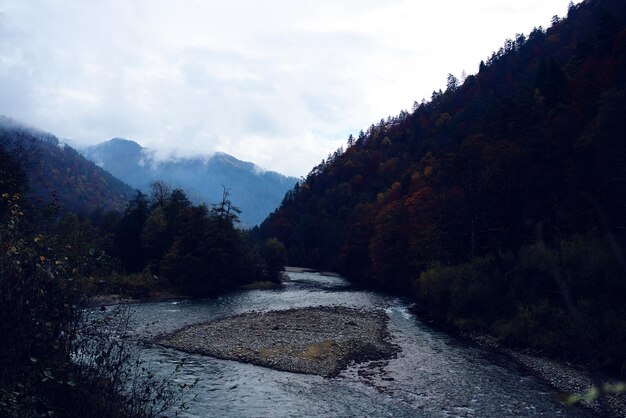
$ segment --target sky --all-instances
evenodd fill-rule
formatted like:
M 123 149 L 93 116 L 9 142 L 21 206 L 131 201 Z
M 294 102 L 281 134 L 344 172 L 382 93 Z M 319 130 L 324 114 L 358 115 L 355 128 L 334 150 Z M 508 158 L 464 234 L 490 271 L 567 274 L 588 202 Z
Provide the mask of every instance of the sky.
M 160 159 L 225 152 L 268 169 L 301 177 L 330 153 L 346 143 L 347 137 L 390 115 L 394 115 L 445 87 L 447 75 L 476 74 L 478 65 L 517 33 L 527 34 L 536 26 L 549 27 L 552 16 L 566 16 L 569 0 L 313 0 L 88 0 L 0 0 L 0 114 L 52 133 L 74 146 L 88 146 L 116 137 L 130 138 L 155 151 Z

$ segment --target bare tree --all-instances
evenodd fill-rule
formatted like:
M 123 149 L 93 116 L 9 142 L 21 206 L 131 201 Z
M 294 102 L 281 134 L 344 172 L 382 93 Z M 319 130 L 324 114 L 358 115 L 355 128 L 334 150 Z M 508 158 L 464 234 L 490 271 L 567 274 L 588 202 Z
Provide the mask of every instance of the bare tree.
M 151 192 L 151 200 L 154 207 L 159 207 L 164 208 L 166 201 L 170 199 L 171 193 L 171 187 L 165 182 L 161 180 L 157 180 L 150 183 Z

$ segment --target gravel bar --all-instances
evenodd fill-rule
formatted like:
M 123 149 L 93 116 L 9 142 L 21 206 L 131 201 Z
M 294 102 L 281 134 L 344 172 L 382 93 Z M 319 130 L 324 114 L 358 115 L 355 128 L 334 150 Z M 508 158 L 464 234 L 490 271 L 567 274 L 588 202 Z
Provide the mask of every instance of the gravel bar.
M 206 355 L 218 358 L 254 364 L 278 370 L 318 375 L 327 377 L 336 376 L 351 363 L 392 358 L 401 349 L 390 342 L 391 337 L 387 329 L 388 317 L 384 312 L 340 307 L 311 307 L 276 311 L 260 312 L 254 311 L 205 323 L 190 325 L 172 333 L 156 338 L 157 344 L 187 352 Z

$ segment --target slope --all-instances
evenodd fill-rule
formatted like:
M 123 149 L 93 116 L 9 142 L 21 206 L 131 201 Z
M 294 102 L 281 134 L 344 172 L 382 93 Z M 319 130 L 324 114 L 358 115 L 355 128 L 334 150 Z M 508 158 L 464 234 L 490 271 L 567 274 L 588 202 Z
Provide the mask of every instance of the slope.
M 27 170 L 32 197 L 47 203 L 54 202 L 66 210 L 87 214 L 97 208 L 108 210 L 122 210 L 127 202 L 134 194 L 133 189 L 83 157 L 72 147 L 61 144 L 54 135 L 35 129 L 27 127 L 6 117 L 0 117 L 0 146 L 17 155 L 21 165 Z
M 592 350 L 601 365 L 616 373 L 626 373 L 626 310 L 622 302 L 626 296 L 626 265 L 621 250 L 626 242 L 626 3 L 621 0 L 587 0 L 570 8 L 566 19 L 555 19 L 550 29 L 535 28 L 528 36 L 518 35 L 480 65 L 479 73 L 459 82 L 451 76 L 446 91 L 434 92 L 430 102 L 415 105 L 413 110 L 382 121 L 348 141 L 348 149 L 319 165 L 285 197 L 280 207 L 260 226 L 263 236 L 276 236 L 287 245 L 291 264 L 338 270 L 353 279 L 386 289 L 396 288 L 415 297 L 423 313 L 461 329 L 486 330 L 509 344 L 535 347 L 561 356 L 581 359 Z M 590 335 L 581 345 L 579 335 Z

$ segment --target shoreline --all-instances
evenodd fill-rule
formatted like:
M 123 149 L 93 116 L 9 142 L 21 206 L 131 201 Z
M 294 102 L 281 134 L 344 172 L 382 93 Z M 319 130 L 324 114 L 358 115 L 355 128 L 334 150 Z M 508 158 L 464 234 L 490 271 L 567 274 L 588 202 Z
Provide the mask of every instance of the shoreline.
M 100 293 L 93 296 L 89 297 L 86 303 L 86 308 L 105 308 L 109 306 L 125 304 L 135 304 L 201 299 L 220 296 L 216 295 L 199 296 L 189 295 L 180 292 L 171 286 L 156 286 L 148 291 L 147 294 L 137 297 L 133 297 L 128 294 L 122 293 Z M 280 287 L 282 283 L 291 281 L 286 272 L 317 272 L 316 270 L 296 267 L 287 267 L 281 273 L 278 281 L 262 280 L 254 281 L 229 290 L 223 293 L 229 293 L 234 291 L 249 290 L 265 290 L 274 289 Z M 336 273 L 327 273 L 328 276 Z
M 575 364 L 531 352 L 533 348 L 521 349 L 515 349 L 502 344 L 494 337 L 489 334 L 471 331 L 461 331 L 448 324 L 442 323 L 425 315 L 413 307 L 410 310 L 417 320 L 434 329 L 442 332 L 465 343 L 470 344 L 506 357 L 521 368 L 557 392 L 558 399 L 562 402 L 582 408 L 598 416 L 622 418 L 626 416 L 626 391 L 620 394 L 610 393 L 603 393 L 600 399 L 585 399 L 586 395 L 590 394 L 593 386 L 593 380 L 589 372 L 585 371 L 584 366 Z M 600 375 L 601 385 L 621 383 L 604 375 Z M 577 402 L 572 402 L 573 397 L 578 397 Z
M 323 276 L 332 277 L 344 277 L 340 274 L 335 272 L 329 271 L 325 271 L 311 268 L 291 266 L 285 266 L 284 273 L 317 273 Z
M 90 297 L 87 301 L 86 306 L 88 308 L 104 308 L 117 305 L 131 305 L 147 303 L 165 302 L 172 301 L 177 301 L 190 299 L 189 296 L 171 292 L 157 292 L 146 297 L 137 299 L 120 294 L 111 293 L 109 294 L 101 294 Z
M 105 308 L 109 306 L 119 305 L 123 304 L 127 305 L 149 303 L 176 301 L 198 299 L 210 298 L 211 296 L 196 297 L 171 290 L 156 290 L 152 291 L 146 296 L 138 298 L 134 298 L 130 296 L 118 293 L 106 293 L 94 295 L 87 300 L 86 306 L 89 308 Z M 274 289 L 280 286 L 283 282 L 288 281 L 288 278 L 281 278 L 281 282 L 263 281 L 257 281 L 242 285 L 231 291 L 244 290 L 263 290 Z
M 601 398 L 593 399 L 584 399 L 585 395 L 589 394 L 593 385 L 593 380 L 589 373 L 581 369 L 581 366 L 551 358 L 514 349 L 502 345 L 493 337 L 486 334 L 460 332 L 448 327 L 443 327 L 446 333 L 498 354 L 502 354 L 526 371 L 558 392 L 558 397 L 562 402 L 572 404 L 600 416 L 613 417 L 626 417 L 626 394 L 603 393 Z M 616 380 L 601 376 L 602 384 L 617 384 Z M 582 398 L 577 402 L 570 402 L 573 396 Z M 428 322 L 429 327 L 434 325 Z M 440 326 L 435 322 L 436 326 Z

